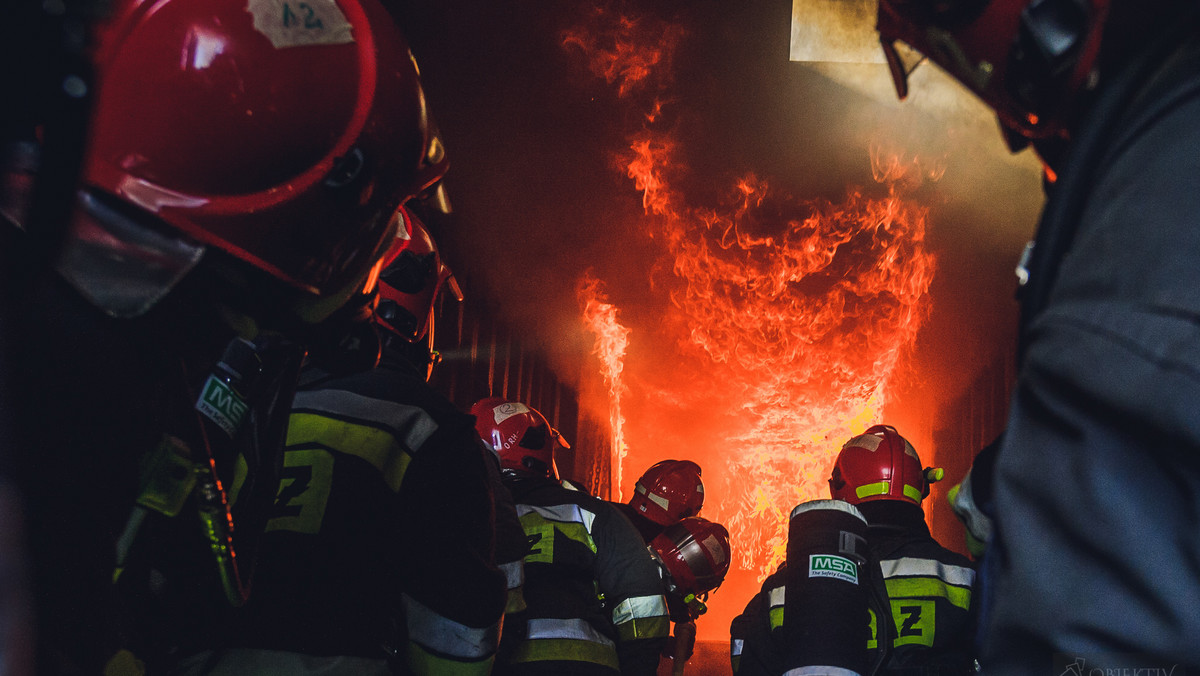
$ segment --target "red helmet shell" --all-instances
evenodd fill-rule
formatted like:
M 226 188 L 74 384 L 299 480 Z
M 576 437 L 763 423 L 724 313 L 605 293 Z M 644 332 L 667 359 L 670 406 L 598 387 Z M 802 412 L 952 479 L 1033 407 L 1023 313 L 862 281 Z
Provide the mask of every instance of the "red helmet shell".
M 542 476 L 558 480 L 559 476 L 554 460 L 557 447 L 570 448 L 568 444 L 539 411 L 519 402 L 512 402 L 496 396 L 478 401 L 472 407 L 470 413 L 476 417 L 476 429 L 481 438 L 492 447 L 499 456 L 502 470 L 516 473 L 523 476 Z
M 675 592 L 682 596 L 703 594 L 717 588 L 723 581 L 730 567 L 731 561 L 729 535 L 725 526 L 691 515 L 669 526 L 651 542 L 650 546 L 666 569 Z
M 369 271 L 391 233 L 391 218 L 399 205 L 435 182 L 446 168 L 444 162 L 431 162 L 432 135 L 416 65 L 393 19 L 377 0 L 312 0 L 303 4 L 255 0 L 115 0 L 110 18 L 98 27 L 96 45 L 97 92 L 83 180 L 87 188 L 117 197 L 204 244 L 215 246 L 303 290 L 320 293 L 343 289 Z
M 1005 127 L 1029 139 L 1045 138 L 1064 130 L 1073 104 L 1096 63 L 1110 0 L 1084 0 L 1074 3 L 1035 3 L 1027 0 L 879 0 L 877 28 L 901 98 L 907 93 L 906 74 L 894 45 L 897 40 L 907 44 L 943 68 L 993 108 Z M 1052 42 L 1039 49 L 1026 42 L 1050 35 Z
M 650 467 L 636 482 L 634 494 L 628 504 L 653 522 L 662 525 L 672 524 L 686 517 L 696 516 L 703 506 L 704 492 L 700 466 L 696 463 L 686 460 L 663 460 Z
M 395 213 L 398 224 L 393 244 L 380 261 L 382 269 L 378 284 L 379 307 L 375 315 L 377 325 L 409 342 L 417 342 L 427 337 L 431 328 L 436 300 L 443 285 L 449 283 L 458 300 L 463 299 L 450 269 L 442 260 L 433 239 L 425 225 L 406 208 L 402 208 Z
M 831 498 L 854 504 L 878 500 L 901 500 L 919 504 L 929 491 L 920 460 L 913 446 L 891 426 L 876 425 L 845 443 L 837 457 L 829 482 Z

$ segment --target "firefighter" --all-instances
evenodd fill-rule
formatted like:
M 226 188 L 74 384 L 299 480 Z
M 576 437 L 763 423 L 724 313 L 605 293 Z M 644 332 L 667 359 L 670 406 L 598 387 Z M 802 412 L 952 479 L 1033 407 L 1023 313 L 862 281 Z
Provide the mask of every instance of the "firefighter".
M 689 460 L 663 460 L 649 467 L 636 482 L 634 492 L 627 504 L 619 504 L 619 508 L 637 528 L 648 545 L 668 526 L 674 524 L 687 517 L 699 515 L 704 499 L 704 488 L 699 464 Z
M 962 82 L 995 110 L 1013 150 L 1030 144 L 1047 166 L 1046 203 L 1020 277 L 1021 312 L 1016 385 L 993 474 L 994 525 L 983 564 L 982 664 L 994 673 L 1025 673 L 1056 668 L 1055 657 L 1095 670 L 1159 667 L 1200 670 L 1194 637 L 1200 634 L 1200 585 L 1193 571 L 1200 552 L 1196 529 L 1200 439 L 1194 412 L 1200 396 L 1200 354 L 1189 347 L 1200 343 L 1200 298 L 1196 294 L 1195 252 L 1200 251 L 1200 231 L 1194 226 L 1200 195 L 1194 188 L 1200 139 L 1200 6 L 1186 0 L 1127 0 L 944 2 L 880 1 L 877 26 L 901 93 L 906 92 L 906 69 L 891 44 L 905 42 Z
M 658 569 L 634 527 L 614 506 L 600 499 L 561 486 L 554 458 L 556 449 L 564 446 L 561 436 L 539 412 L 521 403 L 493 397 L 481 400 L 472 407 L 479 435 L 498 452 L 506 484 L 511 492 L 531 548 L 525 558 L 525 597 L 527 609 L 506 619 L 505 633 L 495 673 L 523 675 L 654 675 L 669 627 L 668 610 Z
M 420 83 L 405 42 L 385 8 L 375 0 L 340 0 L 311 4 L 309 21 L 291 21 L 294 5 L 225 0 L 119 0 L 94 4 L 92 21 L 69 35 L 86 53 L 52 87 L 92 113 L 78 138 L 29 121 L 21 153 L 5 154 L 1 246 L 23 265 L 4 319 L 12 329 L 6 385 L 19 394 L 12 409 L 25 430 L 12 471 L 23 497 L 34 587 L 39 671 L 60 674 L 135 673 L 159 668 L 192 642 L 205 642 L 249 592 L 255 550 L 278 479 L 275 470 L 298 370 L 311 333 L 367 282 L 372 265 L 391 240 L 395 208 L 435 183 L 444 168 L 431 147 Z M 45 185 L 68 185 L 54 206 L 70 214 L 60 222 L 37 210 Z M 71 153 L 78 154 L 79 175 L 59 174 Z
M 396 213 L 402 224 L 394 247 L 383 259 L 373 320 L 381 338 L 382 354 L 378 366 L 346 374 L 329 373 L 320 363 L 305 368 L 289 422 L 283 474 L 261 548 L 256 589 L 222 651 L 208 651 L 187 661 L 195 669 L 209 673 L 251 673 L 270 666 L 274 673 L 385 674 L 392 667 L 409 674 L 487 674 L 494 656 L 505 598 L 505 575 L 493 564 L 494 532 L 488 451 L 478 439 L 472 421 L 426 384 L 433 364 L 433 309 L 442 288 L 462 297 L 425 226 L 406 208 Z M 368 334 L 358 333 L 345 349 L 372 351 Z
M 867 544 L 879 561 L 896 631 L 887 670 L 919 668 L 935 673 L 968 673 L 974 671 L 972 594 L 976 573 L 967 558 L 942 546 L 930 535 L 922 506 L 931 482 L 943 478 L 941 468 L 923 468 L 915 448 L 890 425 L 876 425 L 847 441 L 837 457 L 829 481 L 831 497 L 855 505 L 867 520 Z
M 669 526 L 649 544 L 651 552 L 661 568 L 671 620 L 674 624 L 672 638 L 664 654 L 673 660 L 673 674 L 683 674 L 686 663 L 694 653 L 696 635 L 696 620 L 707 611 L 706 601 L 709 594 L 719 587 L 730 567 L 731 557 L 728 531 L 722 525 L 691 515 Z
M 868 664 L 879 663 L 880 673 L 966 674 L 975 671 L 973 642 L 975 621 L 972 596 L 976 574 L 967 557 L 942 547 L 930 534 L 921 504 L 928 495 L 930 482 L 942 479 L 940 468 L 923 468 L 914 447 L 891 426 L 877 425 L 845 442 L 836 459 L 829 481 L 831 497 L 838 509 L 851 513 L 865 524 L 867 584 L 868 604 L 876 575 L 882 584 L 885 602 L 871 612 Z M 782 648 L 766 635 L 783 625 L 787 571 L 782 568 L 765 581 L 762 591 L 731 626 L 731 653 L 736 673 L 744 676 L 769 672 L 780 664 Z M 880 653 L 880 642 L 892 637 L 890 649 Z

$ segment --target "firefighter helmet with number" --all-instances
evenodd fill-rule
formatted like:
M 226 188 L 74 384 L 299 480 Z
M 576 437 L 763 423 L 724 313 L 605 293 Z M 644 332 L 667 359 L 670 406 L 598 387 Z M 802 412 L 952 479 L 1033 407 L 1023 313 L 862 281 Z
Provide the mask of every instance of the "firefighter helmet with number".
M 83 175 L 81 218 L 103 221 L 99 226 L 112 233 L 111 219 L 125 219 L 166 236 L 222 251 L 308 295 L 326 296 L 358 288 L 388 244 L 397 207 L 438 183 L 448 164 L 428 115 L 416 65 L 394 20 L 379 0 L 310 0 L 304 3 L 270 0 L 115 0 L 106 20 L 97 25 L 93 50 L 97 87 Z
M 558 480 L 559 476 L 555 461 L 555 454 L 558 448 L 569 449 L 570 445 L 539 411 L 522 403 L 510 401 L 496 396 L 475 402 L 470 411 L 476 418 L 476 429 L 481 438 L 499 455 L 502 472 L 509 475 L 546 477 Z
M 377 287 L 377 304 L 375 310 L 375 324 L 383 329 L 385 343 L 399 339 L 398 347 L 405 349 L 407 355 L 419 368 L 423 368 L 427 380 L 439 356 L 433 348 L 436 302 L 443 287 L 448 288 L 459 302 L 463 297 L 461 291 L 449 268 L 442 259 L 435 243 L 426 226 L 407 207 L 396 211 L 396 236 L 393 244 L 378 263 L 380 269 Z
M 720 586 L 729 570 L 731 561 L 729 534 L 724 525 L 691 515 L 667 527 L 650 544 L 651 551 L 664 568 L 669 591 L 681 597 L 698 614 L 703 612 L 703 596 Z
M 686 517 L 698 515 L 703 505 L 704 491 L 700 465 L 688 460 L 665 460 L 654 464 L 636 481 L 634 493 L 628 503 L 637 513 L 660 525 L 670 525 Z
M 1093 80 L 1111 0 L 879 0 L 877 22 L 879 36 L 900 98 L 907 96 L 907 77 L 924 56 L 930 58 L 995 110 L 1003 126 L 1018 137 L 1037 139 L 1059 134 L 1070 125 L 1074 103 Z M 1010 137 L 1014 148 L 1020 146 Z
M 898 500 L 919 504 L 929 493 L 929 484 L 943 478 L 942 468 L 923 468 L 914 447 L 892 427 L 887 425 L 876 425 L 845 442 L 836 459 L 829 481 L 831 498 L 855 505 L 875 500 Z

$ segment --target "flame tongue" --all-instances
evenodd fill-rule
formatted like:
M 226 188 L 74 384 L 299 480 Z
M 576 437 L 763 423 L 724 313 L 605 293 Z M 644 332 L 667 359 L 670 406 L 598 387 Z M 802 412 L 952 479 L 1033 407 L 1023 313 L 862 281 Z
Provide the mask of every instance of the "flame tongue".
M 596 338 L 593 352 L 599 359 L 610 398 L 609 417 L 612 433 L 612 475 L 610 479 L 617 501 L 622 501 L 621 479 L 624 459 L 627 454 L 624 431 L 625 420 L 621 410 L 621 403 L 625 388 L 622 378 L 625 352 L 628 346 L 628 329 L 617 321 L 618 309 L 607 301 L 607 296 L 603 293 L 600 281 L 586 274 L 578 286 L 577 295 L 582 303 L 585 323 Z

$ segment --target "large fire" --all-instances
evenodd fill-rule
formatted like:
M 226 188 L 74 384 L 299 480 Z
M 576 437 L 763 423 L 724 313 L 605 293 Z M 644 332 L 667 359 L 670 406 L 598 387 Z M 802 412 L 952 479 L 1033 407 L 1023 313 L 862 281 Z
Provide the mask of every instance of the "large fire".
M 849 189 L 841 202 L 796 199 L 753 173 L 727 179 L 727 187 L 706 190 L 706 205 L 697 204 L 681 186 L 690 178 L 681 139 L 661 121 L 662 101 L 671 101 L 670 73 L 655 74 L 673 61 L 666 51 L 683 32 L 597 11 L 588 24 L 565 34 L 564 46 L 584 51 L 593 72 L 620 86 L 622 96 L 640 91 L 654 99 L 620 156 L 619 168 L 641 193 L 645 216 L 641 231 L 662 244 L 663 266 L 671 272 L 670 283 L 655 285 L 669 295 L 669 314 L 662 326 L 675 327 L 674 345 L 655 344 L 656 349 L 673 349 L 704 377 L 680 379 L 677 401 L 706 402 L 695 418 L 720 419 L 702 448 L 646 450 L 631 431 L 638 417 L 652 419 L 661 414 L 649 406 L 626 410 L 627 430 L 613 430 L 629 445 L 627 484 L 653 462 L 668 457 L 702 459 L 710 498 L 702 516 L 724 523 L 731 533 L 737 566 L 764 578 L 784 557 L 788 513 L 799 502 L 829 497 L 826 479 L 842 442 L 880 420 L 895 376 L 899 373 L 929 310 L 927 295 L 936 264 L 925 247 L 926 209 L 904 196 L 921 181 L 939 178 L 939 171 L 880 148 L 866 149 L 877 185 Z M 640 376 L 627 368 L 626 379 Z

